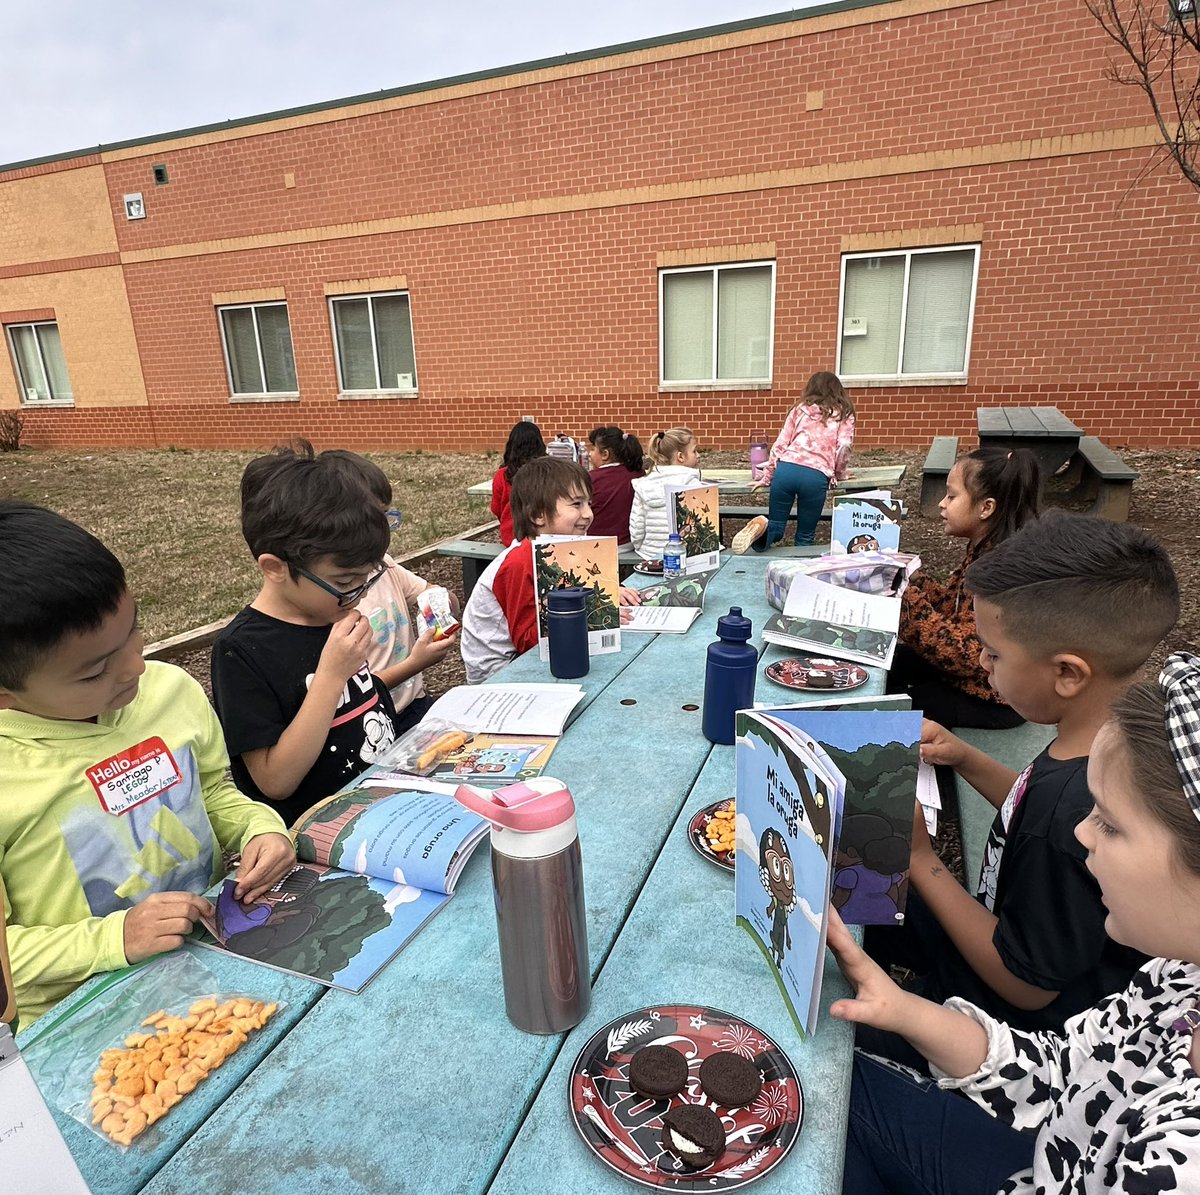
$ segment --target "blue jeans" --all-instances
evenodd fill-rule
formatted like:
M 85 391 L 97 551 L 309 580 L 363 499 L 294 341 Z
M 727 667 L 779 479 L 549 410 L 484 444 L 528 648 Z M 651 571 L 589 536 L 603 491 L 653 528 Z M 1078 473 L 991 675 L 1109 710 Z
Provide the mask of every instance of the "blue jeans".
M 917 1078 L 856 1052 L 852 1084 L 843 1195 L 995 1195 L 1007 1179 L 1033 1165 L 1035 1137 L 1006 1126 L 960 1094 L 939 1089 L 933 1080 Z
M 755 549 L 761 551 L 784 538 L 789 515 L 795 502 L 797 510 L 795 545 L 812 544 L 830 480 L 820 471 L 786 462 L 779 462 L 770 482 L 767 532 L 754 543 Z

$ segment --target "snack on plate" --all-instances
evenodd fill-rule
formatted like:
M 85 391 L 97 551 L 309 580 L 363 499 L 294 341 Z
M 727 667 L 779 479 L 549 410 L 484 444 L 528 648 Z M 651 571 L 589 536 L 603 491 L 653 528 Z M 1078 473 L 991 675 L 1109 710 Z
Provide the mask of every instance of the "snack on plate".
M 705 829 L 705 834 L 712 852 L 717 855 L 726 855 L 735 849 L 735 819 L 736 815 L 735 798 L 730 798 L 726 808 L 715 810 Z
M 237 997 L 220 1003 L 212 997 L 193 1002 L 186 1016 L 173 1016 L 160 1009 L 141 1022 L 148 1031 L 127 1035 L 123 1048 L 105 1049 L 93 1077 L 92 1122 L 115 1143 L 127 1146 L 247 1042 L 250 1033 L 262 1027 L 276 1012 L 278 1005 Z
M 697 1105 L 683 1105 L 671 1108 L 663 1118 L 661 1143 L 691 1169 L 700 1169 L 711 1165 L 726 1149 L 726 1134 L 720 1118 L 708 1107 Z
M 759 1094 L 762 1088 L 762 1077 L 757 1067 L 744 1057 L 727 1050 L 721 1050 L 706 1057 L 699 1068 L 699 1080 L 706 1094 L 720 1106 L 731 1109 L 743 1107 L 751 1103 Z
M 688 1076 L 688 1063 L 683 1054 L 674 1047 L 654 1044 L 643 1047 L 633 1054 L 629 1065 L 628 1076 L 630 1084 L 638 1093 L 654 1098 L 665 1098 L 681 1092 L 686 1084 Z

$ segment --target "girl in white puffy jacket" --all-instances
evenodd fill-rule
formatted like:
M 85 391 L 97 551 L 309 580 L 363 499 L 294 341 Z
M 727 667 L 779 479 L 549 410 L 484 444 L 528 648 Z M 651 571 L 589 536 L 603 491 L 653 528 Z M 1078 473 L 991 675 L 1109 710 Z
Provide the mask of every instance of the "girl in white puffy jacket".
M 698 446 L 696 438 L 688 428 L 676 427 L 655 433 L 649 440 L 649 453 L 655 464 L 650 474 L 633 480 L 634 497 L 629 521 L 631 545 L 644 560 L 661 563 L 668 532 L 665 486 L 693 482 L 700 479 Z

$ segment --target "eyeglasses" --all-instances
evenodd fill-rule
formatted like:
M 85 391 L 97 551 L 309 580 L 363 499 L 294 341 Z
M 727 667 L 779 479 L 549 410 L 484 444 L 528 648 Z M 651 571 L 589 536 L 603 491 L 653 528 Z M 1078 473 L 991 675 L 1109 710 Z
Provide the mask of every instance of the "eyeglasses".
M 321 578 L 298 566 L 293 566 L 296 572 L 338 600 L 338 607 L 346 607 L 352 605 L 380 580 L 387 570 L 387 564 L 380 564 L 376 572 L 371 575 L 360 585 L 348 591 L 340 591 Z

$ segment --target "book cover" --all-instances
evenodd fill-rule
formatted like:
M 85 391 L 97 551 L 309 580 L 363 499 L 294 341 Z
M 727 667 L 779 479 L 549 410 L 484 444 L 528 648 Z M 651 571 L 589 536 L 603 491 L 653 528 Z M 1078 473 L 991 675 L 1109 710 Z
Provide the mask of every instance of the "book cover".
M 893 501 L 890 491 L 877 490 L 835 495 L 832 500 L 831 553 L 873 552 L 899 549 L 900 527 L 903 514 L 901 502 Z
M 705 591 L 716 570 L 692 574 L 639 589 L 641 605 L 621 607 L 622 630 L 632 632 L 661 633 L 685 633 L 703 611 Z
M 304 813 L 293 828 L 299 863 L 272 889 L 251 904 L 235 899 L 233 878 L 225 879 L 206 894 L 215 909 L 197 943 L 226 950 L 261 964 L 356 993 L 361 990 L 451 898 L 461 870 L 487 831 L 487 823 L 454 802 L 452 787 L 423 783 L 388 789 L 357 787 L 336 794 Z
M 682 485 L 667 485 L 665 489 L 669 533 L 678 533 L 687 551 L 687 574 L 709 572 L 719 567 L 720 542 L 719 489 L 715 483 L 694 482 Z
M 823 655 L 828 655 L 880 667 L 890 667 L 897 641 L 901 604 L 898 598 L 846 589 L 820 581 L 799 572 L 791 581 L 782 613 L 771 617 L 763 628 L 763 640 Z
M 590 591 L 586 601 L 589 655 L 605 654 L 620 651 L 619 576 L 616 537 L 540 536 L 533 540 L 535 593 L 538 607 L 539 656 L 544 661 L 549 659 L 547 628 L 548 609 L 547 596 L 552 589 L 580 587 Z

